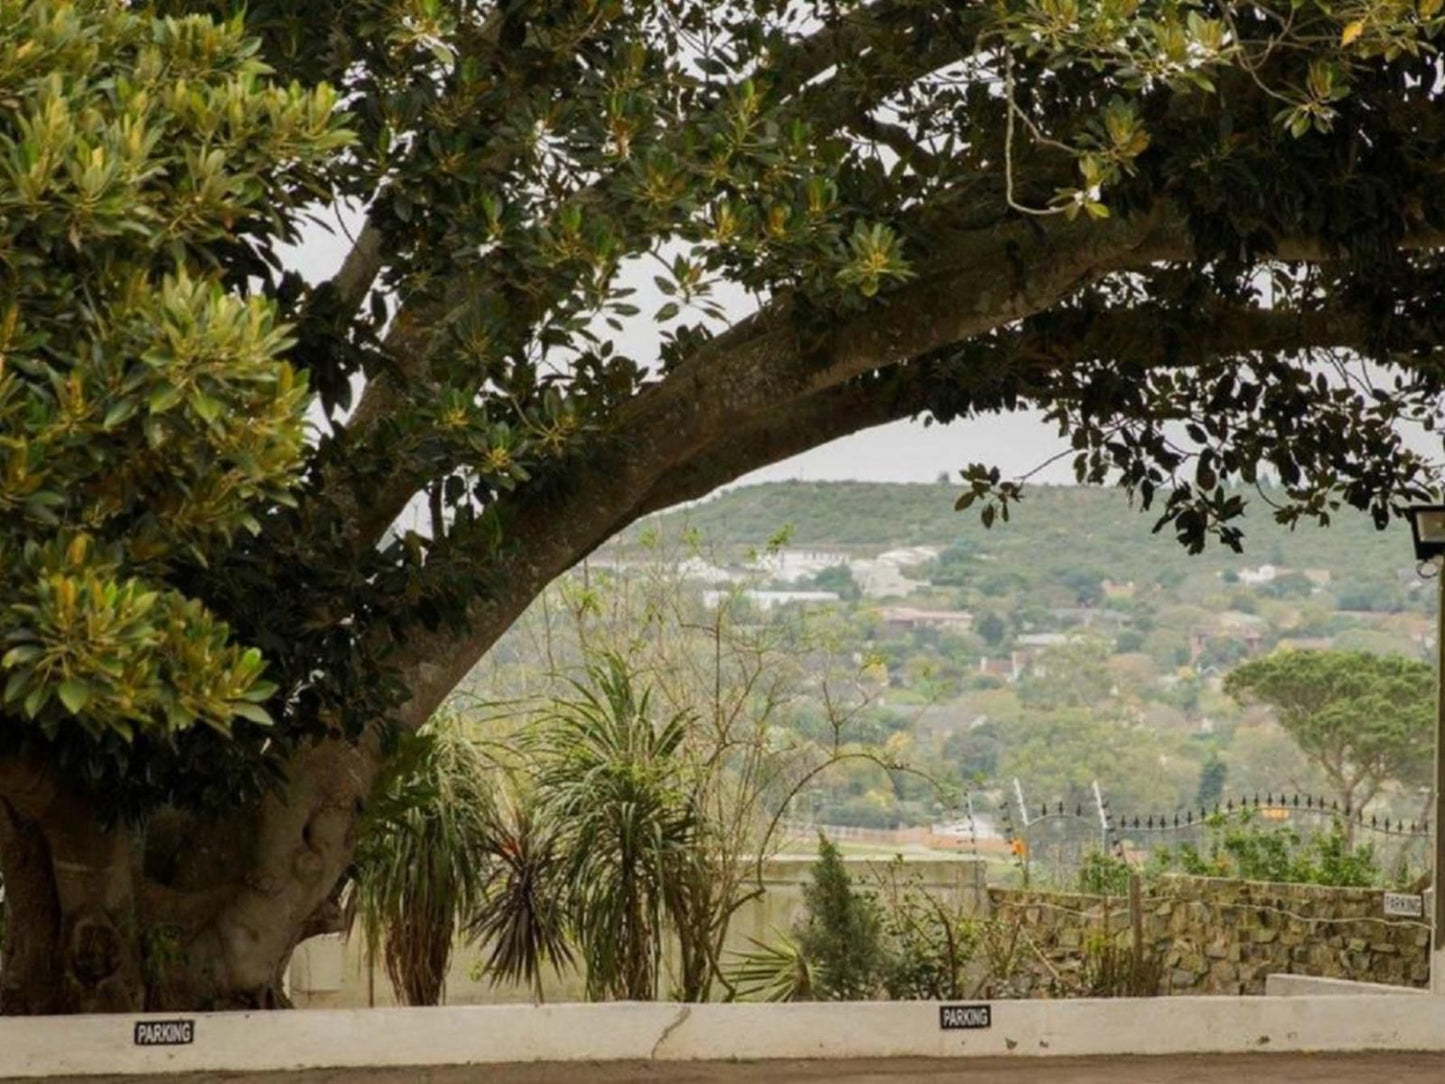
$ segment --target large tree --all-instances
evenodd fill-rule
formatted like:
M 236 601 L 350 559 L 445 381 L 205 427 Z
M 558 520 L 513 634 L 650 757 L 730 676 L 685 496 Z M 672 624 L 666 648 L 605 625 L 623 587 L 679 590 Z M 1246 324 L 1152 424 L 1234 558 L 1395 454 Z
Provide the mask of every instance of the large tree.
M 1424 783 L 1428 777 L 1433 743 L 1436 683 L 1434 669 L 1422 662 L 1398 656 L 1352 651 L 1282 651 L 1242 664 L 1225 678 L 1225 690 L 1240 700 L 1268 705 L 1282 727 L 1329 779 L 1343 813 L 1359 813 L 1391 782 Z
M 1073 436 L 1081 480 L 1122 482 L 1189 546 L 1236 541 L 1241 489 L 1267 470 L 1286 484 L 1281 518 L 1327 517 L 1340 499 L 1384 519 L 1429 478 L 1396 433 L 1400 419 L 1436 417 L 1444 221 L 1439 0 L 1303 0 L 1281 8 L 1240 0 L 360 0 L 0 0 L 0 851 L 9 913 L 0 995 L 5 1012 L 272 1005 L 292 947 L 325 919 L 374 780 L 402 731 L 420 726 L 543 585 L 632 520 L 808 447 L 889 420 L 1041 407 Z M 284 266 L 303 213 L 360 215 L 336 275 L 310 284 Z M 962 496 L 992 518 L 1017 492 L 984 465 L 966 469 Z M 429 530 L 397 527 L 408 507 L 425 509 Z

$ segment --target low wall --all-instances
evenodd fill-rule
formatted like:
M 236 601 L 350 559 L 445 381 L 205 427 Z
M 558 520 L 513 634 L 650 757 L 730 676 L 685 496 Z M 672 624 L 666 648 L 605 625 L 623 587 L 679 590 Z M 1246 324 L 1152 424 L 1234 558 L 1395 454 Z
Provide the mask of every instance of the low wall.
M 394 994 L 380 962 L 371 968 L 365 943 L 359 936 L 348 942 L 335 936 L 312 939 L 297 948 L 288 982 L 293 1002 L 301 1008 L 342 1008 L 395 1005 Z M 777 930 L 787 931 L 803 908 L 802 887 L 809 882 L 815 859 L 808 856 L 779 856 L 764 863 L 762 874 L 763 894 L 740 908 L 731 922 L 724 951 L 750 949 L 749 938 L 769 943 Z M 916 880 L 931 893 L 955 904 L 971 915 L 987 909 L 985 861 L 974 856 L 904 856 L 905 875 Z M 454 952 L 446 983 L 445 1002 L 452 1005 L 528 1003 L 534 1000 L 533 990 L 524 985 L 504 984 L 494 987 L 486 977 L 473 974 L 480 950 L 460 943 Z M 583 1001 L 585 989 L 582 977 L 574 971 L 558 976 L 548 970 L 543 981 L 543 997 L 546 1002 Z M 855 882 L 866 885 L 889 867 L 888 860 L 850 856 L 843 859 Z
M 1261 883 L 1174 875 L 1146 888 L 1142 909 L 1145 947 L 1160 969 L 1158 993 L 1263 994 L 1268 973 L 1293 973 L 1399 986 L 1428 985 L 1430 933 L 1428 924 L 1418 919 L 1385 917 L 1381 890 Z M 1027 944 L 1011 987 L 1024 996 L 1045 996 L 1077 987 L 1104 937 L 1122 948 L 1132 943 L 1127 899 L 994 888 L 988 892 L 994 915 L 1005 925 L 1017 922 Z
M 1265 996 L 1274 997 L 1326 996 L 1431 996 L 1427 988 L 1405 987 L 1295 974 L 1276 974 L 1266 976 Z
M 1445 1050 L 1445 997 L 1315 997 L 1267 999 L 1181 998 L 993 1002 L 988 1028 L 944 1031 L 937 1002 L 666 1005 L 629 1003 L 190 1015 L 190 1043 L 167 1047 L 135 1046 L 135 1023 L 158 1018 L 107 1016 L 0 1019 L 0 1077 L 199 1072 L 253 1072 L 317 1068 L 431 1066 L 521 1062 L 674 1061 L 914 1057 L 1041 1057 L 1319 1051 Z

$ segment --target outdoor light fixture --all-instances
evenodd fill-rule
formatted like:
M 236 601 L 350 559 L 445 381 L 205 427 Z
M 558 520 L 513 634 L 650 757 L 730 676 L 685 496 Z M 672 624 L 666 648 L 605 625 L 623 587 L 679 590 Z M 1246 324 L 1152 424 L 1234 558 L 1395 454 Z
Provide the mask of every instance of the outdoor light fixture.
M 1430 908 L 1432 924 L 1432 944 L 1430 979 L 1432 993 L 1445 996 L 1445 877 L 1445 808 L 1445 704 L 1445 561 L 1441 561 L 1435 572 L 1438 593 L 1436 638 L 1437 670 L 1434 783 L 1435 795 L 1431 819 L 1432 839 L 1432 877 L 1433 897 Z M 1422 565 L 1445 557 L 1445 505 L 1409 507 L 1406 511 L 1411 523 L 1415 555 Z
M 1431 506 L 1414 506 L 1406 509 L 1411 525 L 1416 558 L 1420 561 L 1428 561 L 1445 554 L 1445 504 Z

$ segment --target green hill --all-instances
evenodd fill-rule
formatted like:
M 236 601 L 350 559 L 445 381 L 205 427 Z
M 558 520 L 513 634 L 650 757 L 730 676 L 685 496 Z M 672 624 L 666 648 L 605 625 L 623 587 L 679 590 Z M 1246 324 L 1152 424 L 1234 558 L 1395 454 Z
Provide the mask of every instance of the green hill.
M 956 485 L 855 482 L 780 482 L 735 488 L 689 507 L 660 515 L 651 521 L 669 533 L 685 524 L 697 529 L 709 544 L 725 549 L 760 545 L 787 526 L 790 546 L 841 548 L 861 555 L 910 544 L 945 547 L 961 543 L 1004 568 L 1041 564 L 1058 567 L 1079 563 L 1102 564 L 1114 579 L 1152 579 L 1165 572 L 1183 574 L 1255 567 L 1264 563 L 1296 569 L 1327 569 L 1337 578 L 1383 580 L 1413 565 L 1408 525 L 1396 522 L 1382 532 L 1363 514 L 1343 508 L 1328 528 L 1306 524 L 1292 530 L 1274 522 L 1263 499 L 1254 495 L 1244 522 L 1244 552 L 1238 555 L 1216 544 L 1197 557 L 1188 555 L 1169 533 L 1151 534 L 1155 515 L 1131 508 L 1123 492 L 1112 488 L 1031 485 L 1008 521 L 985 530 L 975 511 L 954 511 L 954 501 L 960 491 Z

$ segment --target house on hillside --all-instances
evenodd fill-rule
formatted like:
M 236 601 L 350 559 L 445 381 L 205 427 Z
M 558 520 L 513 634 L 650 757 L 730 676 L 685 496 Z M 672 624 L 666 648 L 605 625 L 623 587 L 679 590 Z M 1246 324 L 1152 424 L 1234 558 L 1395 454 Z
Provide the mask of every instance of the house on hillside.
M 784 583 L 793 583 L 810 578 L 827 568 L 848 564 L 849 560 L 846 554 L 834 550 L 782 548 L 759 555 L 749 566 L 751 570 L 765 575 L 772 580 Z
M 862 594 L 869 598 L 884 598 L 908 596 L 919 586 L 919 582 L 911 579 L 902 573 L 898 567 L 871 560 L 857 560 L 849 563 L 849 568 Z
M 841 602 L 840 596 L 835 592 L 811 590 L 750 590 L 737 593 L 719 590 L 706 590 L 702 596 L 704 605 L 713 609 L 725 600 L 737 596 L 743 598 L 763 611 L 768 611 L 778 606 L 793 604 L 815 605 Z
M 1273 582 L 1282 571 L 1272 564 L 1263 564 L 1256 569 L 1240 569 L 1237 574 L 1239 583 L 1249 586 L 1256 586 Z
M 936 629 L 941 631 L 968 632 L 972 626 L 975 617 L 971 612 L 959 610 L 930 610 L 896 606 L 880 609 L 880 618 L 890 631 L 912 631 L 920 629 Z
M 848 562 L 849 569 L 865 597 L 874 598 L 899 597 L 911 594 L 921 583 L 907 575 L 904 570 L 916 568 L 936 559 L 940 551 L 934 546 L 915 546 L 888 550 L 872 558 L 855 559 Z
M 1008 683 L 1015 683 L 1021 675 L 1022 671 L 1021 661 L 1017 652 L 1003 657 L 981 657 L 979 663 L 979 673 L 986 676 L 996 677 Z
M 1211 626 L 1196 626 L 1190 633 L 1190 653 L 1191 663 L 1196 662 L 1207 646 L 1224 641 L 1234 641 L 1242 644 L 1247 658 L 1259 653 L 1263 644 L 1267 623 L 1259 616 L 1235 611 L 1229 611 L 1219 615 Z
M 1063 607 L 1052 609 L 1051 614 L 1055 621 L 1067 626 L 1081 626 L 1089 628 L 1096 626 L 1109 626 L 1116 629 L 1128 623 L 1130 616 L 1122 611 L 1110 608 L 1080 607 Z

